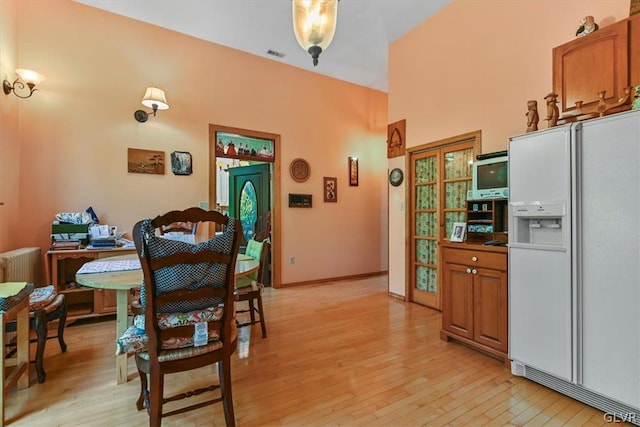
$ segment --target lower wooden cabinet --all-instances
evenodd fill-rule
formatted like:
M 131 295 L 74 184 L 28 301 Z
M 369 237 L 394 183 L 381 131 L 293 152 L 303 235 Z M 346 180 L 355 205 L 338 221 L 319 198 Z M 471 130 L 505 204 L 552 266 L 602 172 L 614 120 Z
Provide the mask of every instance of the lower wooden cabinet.
M 108 314 L 112 314 L 116 312 L 117 306 L 117 293 L 115 290 L 101 289 L 94 289 L 94 313 L 98 315 Z
M 506 361 L 508 349 L 508 293 L 507 270 L 507 247 L 484 246 L 480 244 L 446 243 L 441 245 L 441 258 L 443 267 L 442 306 L 442 325 L 441 338 L 446 340 L 455 339 Z

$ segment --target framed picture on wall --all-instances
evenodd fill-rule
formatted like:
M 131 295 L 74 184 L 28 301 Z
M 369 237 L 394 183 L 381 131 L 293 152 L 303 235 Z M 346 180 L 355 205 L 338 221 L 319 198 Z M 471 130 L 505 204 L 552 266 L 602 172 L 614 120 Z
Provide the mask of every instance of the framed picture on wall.
M 128 172 L 133 173 L 156 174 L 165 174 L 165 155 L 164 151 L 148 150 L 144 149 L 128 148 Z
M 324 202 L 337 202 L 337 178 L 333 177 L 324 177 Z
M 359 182 L 359 166 L 357 157 L 349 157 L 348 160 L 349 186 L 358 186 Z
M 192 155 L 188 152 L 182 152 L 176 151 L 171 153 L 171 166 L 173 174 L 178 175 L 188 175 L 192 174 Z

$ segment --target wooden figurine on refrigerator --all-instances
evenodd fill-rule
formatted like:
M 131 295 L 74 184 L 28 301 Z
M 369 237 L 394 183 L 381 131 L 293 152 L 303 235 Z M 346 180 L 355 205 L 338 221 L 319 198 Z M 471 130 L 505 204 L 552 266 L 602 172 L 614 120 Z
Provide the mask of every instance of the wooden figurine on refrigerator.
M 526 114 L 527 120 L 527 128 L 526 133 L 530 132 L 537 131 L 538 127 L 539 117 L 537 109 L 537 101 L 533 100 L 527 101 L 528 110 Z
M 559 116 L 559 109 L 557 105 L 557 97 L 558 95 L 552 92 L 548 94 L 545 98 L 547 105 L 547 115 L 546 119 L 548 122 L 548 128 L 555 127 L 557 123 Z

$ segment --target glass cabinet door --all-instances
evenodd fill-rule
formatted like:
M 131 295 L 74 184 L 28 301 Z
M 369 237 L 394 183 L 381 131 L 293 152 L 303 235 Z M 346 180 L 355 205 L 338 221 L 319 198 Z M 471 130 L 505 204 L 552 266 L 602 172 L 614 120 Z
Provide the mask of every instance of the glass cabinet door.
M 449 238 L 452 232 L 454 222 L 466 222 L 466 209 L 467 191 L 471 189 L 473 154 L 473 148 L 465 148 L 454 151 L 446 151 L 444 154 L 444 204 L 443 208 L 444 214 L 444 223 L 443 238 Z
M 410 283 L 409 296 L 410 300 L 439 310 L 441 306 L 440 282 L 441 272 L 439 257 L 438 243 L 450 237 L 455 222 L 466 222 L 466 207 L 467 191 L 471 189 L 472 165 L 475 154 L 479 151 L 479 133 L 465 134 L 460 140 L 446 140 L 442 145 L 432 144 L 434 148 L 416 149 L 410 153 L 410 167 L 409 181 L 411 209 L 410 213 L 409 276 Z

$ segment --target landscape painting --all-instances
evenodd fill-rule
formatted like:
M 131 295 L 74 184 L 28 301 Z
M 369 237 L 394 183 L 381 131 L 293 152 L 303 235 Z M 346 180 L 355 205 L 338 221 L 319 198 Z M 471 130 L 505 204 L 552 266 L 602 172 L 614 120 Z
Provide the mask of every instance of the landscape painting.
M 133 173 L 156 174 L 165 174 L 165 156 L 163 151 L 147 150 L 144 149 L 128 148 L 128 172 Z

